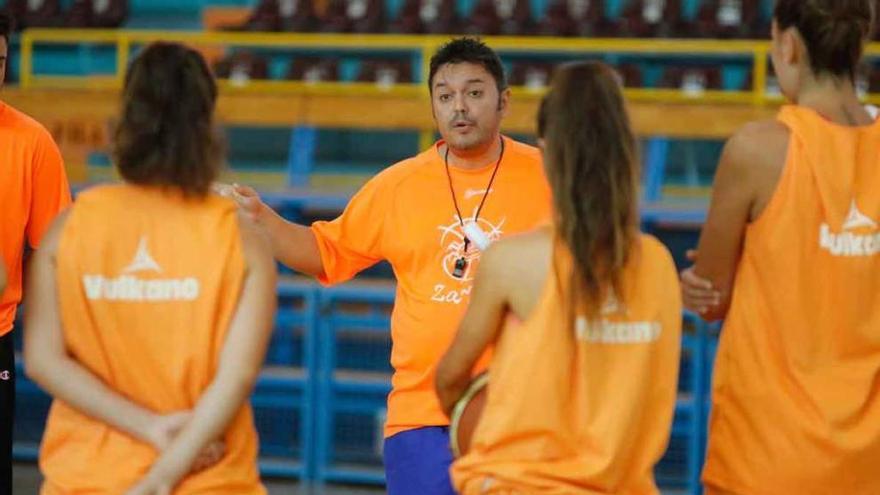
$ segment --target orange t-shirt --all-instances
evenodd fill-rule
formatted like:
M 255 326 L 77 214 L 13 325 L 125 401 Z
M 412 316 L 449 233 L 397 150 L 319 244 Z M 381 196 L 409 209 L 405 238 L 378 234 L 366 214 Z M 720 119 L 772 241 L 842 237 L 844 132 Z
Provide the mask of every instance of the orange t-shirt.
M 880 488 L 880 331 L 880 123 L 858 128 L 835 125 L 808 108 L 788 106 L 777 117 L 791 132 L 788 156 L 776 190 L 761 216 L 747 228 L 730 305 L 716 360 L 707 462 L 704 473 L 705 483 L 738 494 L 876 494 Z
M 328 284 L 348 280 L 360 271 L 384 259 L 392 264 L 398 284 L 391 324 L 393 345 L 391 361 L 395 371 L 392 381 L 393 389 L 389 397 L 385 436 L 418 427 L 448 424 L 448 419 L 442 411 L 434 390 L 436 367 L 452 339 L 468 302 L 479 253 L 472 244 L 468 252 L 469 263 L 464 278 L 453 278 L 454 263 L 461 255 L 463 235 L 453 202 L 439 143 L 427 151 L 386 169 L 371 180 L 357 193 L 341 216 L 332 222 L 317 222 L 312 226 L 321 254 L 325 275 L 320 282 Z M 505 138 L 504 154 L 495 179 L 479 217 L 479 226 L 492 239 L 529 230 L 550 219 L 551 201 L 539 151 L 533 147 Z M 495 162 L 473 171 L 450 167 L 456 198 L 465 220 L 472 219 L 485 193 Z
M 221 350 L 244 283 L 245 269 L 235 204 L 215 195 L 202 200 L 184 200 L 181 195 L 150 188 L 122 185 L 101 187 L 80 194 L 63 228 L 56 258 L 60 313 L 66 347 L 71 356 L 106 385 L 139 405 L 161 414 L 193 409 L 215 376 Z M 158 455 L 152 447 L 82 414 L 57 399 L 50 410 L 40 454 L 40 465 L 46 479 L 42 494 L 123 493 L 146 473 Z M 183 480 L 174 494 L 264 495 L 256 465 L 258 442 L 250 406 L 244 404 L 224 435 L 226 454 L 217 465 Z
M 540 298 L 531 315 L 522 323 L 508 322 L 502 330 L 490 365 L 487 403 L 473 437 L 471 451 L 452 465 L 451 472 L 455 488 L 464 495 L 489 494 L 659 494 L 652 471 L 668 445 L 676 399 L 681 336 L 681 304 L 676 270 L 668 250 L 654 238 L 643 235 L 622 279 L 622 294 L 605 302 L 599 316 L 592 321 L 576 316 L 573 329 L 569 317 L 569 276 L 574 266 L 569 251 L 559 245 Z
M 12 328 L 16 310 L 22 295 L 22 266 L 25 241 L 33 248 L 37 248 L 43 235 L 57 214 L 71 203 L 70 193 L 62 158 L 56 145 L 46 129 L 28 116 L 5 104 L 0 101 L 0 259 L 7 268 L 8 286 L 0 296 L 0 336 L 7 334 Z

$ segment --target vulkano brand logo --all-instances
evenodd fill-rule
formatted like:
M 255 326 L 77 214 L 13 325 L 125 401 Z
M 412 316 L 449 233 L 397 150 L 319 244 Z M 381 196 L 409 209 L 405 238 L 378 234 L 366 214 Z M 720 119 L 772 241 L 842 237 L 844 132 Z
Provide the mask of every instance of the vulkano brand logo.
M 836 233 L 832 232 L 831 228 L 826 222 L 820 225 L 819 239 L 820 247 L 831 253 L 833 256 L 844 257 L 875 256 L 880 252 L 880 233 L 877 222 L 864 214 L 859 209 L 854 199 L 851 207 L 842 227 L 842 232 Z
M 602 344 L 638 344 L 654 342 L 661 336 L 662 326 L 659 322 L 641 321 L 610 321 L 606 318 L 613 314 L 626 313 L 625 307 L 620 303 L 613 293 L 605 303 L 601 312 L 601 318 L 590 320 L 584 317 L 577 317 L 575 324 L 576 339 L 587 342 Z
M 200 291 L 200 283 L 195 277 L 143 279 L 134 274 L 145 272 L 162 273 L 161 268 L 148 251 L 147 237 L 142 237 L 133 260 L 128 266 L 124 268 L 120 276 L 113 278 L 109 278 L 103 275 L 84 275 L 82 279 L 88 300 L 101 300 L 131 302 L 156 302 L 179 301 L 192 301 L 198 298 Z

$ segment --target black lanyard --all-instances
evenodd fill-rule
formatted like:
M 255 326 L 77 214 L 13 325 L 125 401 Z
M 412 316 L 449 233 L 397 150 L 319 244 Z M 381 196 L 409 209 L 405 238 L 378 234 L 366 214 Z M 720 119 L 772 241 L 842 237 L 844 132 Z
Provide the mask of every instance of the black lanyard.
M 453 273 L 453 277 L 462 279 L 467 268 L 467 261 L 466 256 L 470 242 L 470 240 L 464 232 L 464 224 L 462 215 L 457 200 L 452 181 L 448 160 L 450 149 L 448 143 L 444 156 L 444 163 L 454 207 L 458 216 L 464 238 L 464 248 L 461 256 L 456 260 Z M 495 178 L 504 155 L 505 145 L 503 138 L 500 138 L 500 152 L 499 157 L 494 167 L 490 180 L 481 200 L 473 220 L 477 224 L 479 216 L 494 182 Z

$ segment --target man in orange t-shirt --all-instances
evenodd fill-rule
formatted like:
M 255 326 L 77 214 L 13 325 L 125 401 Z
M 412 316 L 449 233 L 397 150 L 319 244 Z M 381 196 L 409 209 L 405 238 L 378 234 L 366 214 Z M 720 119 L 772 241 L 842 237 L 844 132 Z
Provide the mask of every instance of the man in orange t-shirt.
M 0 101 L 0 215 L 0 257 L 7 273 L 8 281 L 6 288 L 0 292 L 0 493 L 12 493 L 11 475 L 12 428 L 14 411 L 15 368 L 12 329 L 17 306 L 22 296 L 22 270 L 25 242 L 32 248 L 37 248 L 44 233 L 59 211 L 70 203 L 70 193 L 61 155 L 51 136 L 44 127 L 29 117 Z M 3 82 L 12 22 L 7 14 L 0 13 L 0 86 Z
M 451 341 L 469 300 L 473 278 L 482 250 L 502 236 L 526 231 L 550 220 L 550 195 L 538 149 L 502 136 L 498 130 L 509 105 L 509 95 L 500 59 L 487 45 L 466 37 L 449 42 L 432 57 L 428 83 L 431 91 L 433 115 L 443 139 L 422 153 L 388 168 L 372 179 L 356 194 L 342 215 L 332 222 L 316 222 L 311 228 L 288 223 L 262 203 L 251 188 L 235 187 L 240 202 L 269 233 L 278 260 L 327 284 L 341 283 L 381 260 L 390 261 L 398 281 L 397 295 L 391 323 L 393 379 L 385 428 L 385 461 L 387 486 L 389 495 L 453 495 L 448 469 L 452 459 L 448 444 L 448 421 L 432 388 L 437 364 Z

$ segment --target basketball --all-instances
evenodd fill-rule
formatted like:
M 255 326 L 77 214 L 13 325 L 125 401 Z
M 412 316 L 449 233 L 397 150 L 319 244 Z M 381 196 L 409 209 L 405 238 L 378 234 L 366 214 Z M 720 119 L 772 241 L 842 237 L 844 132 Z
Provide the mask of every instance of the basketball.
M 463 456 L 469 452 L 472 439 L 486 403 L 487 395 L 488 373 L 484 372 L 474 379 L 462 397 L 456 404 L 453 410 L 450 428 L 450 434 L 451 450 L 456 458 Z

